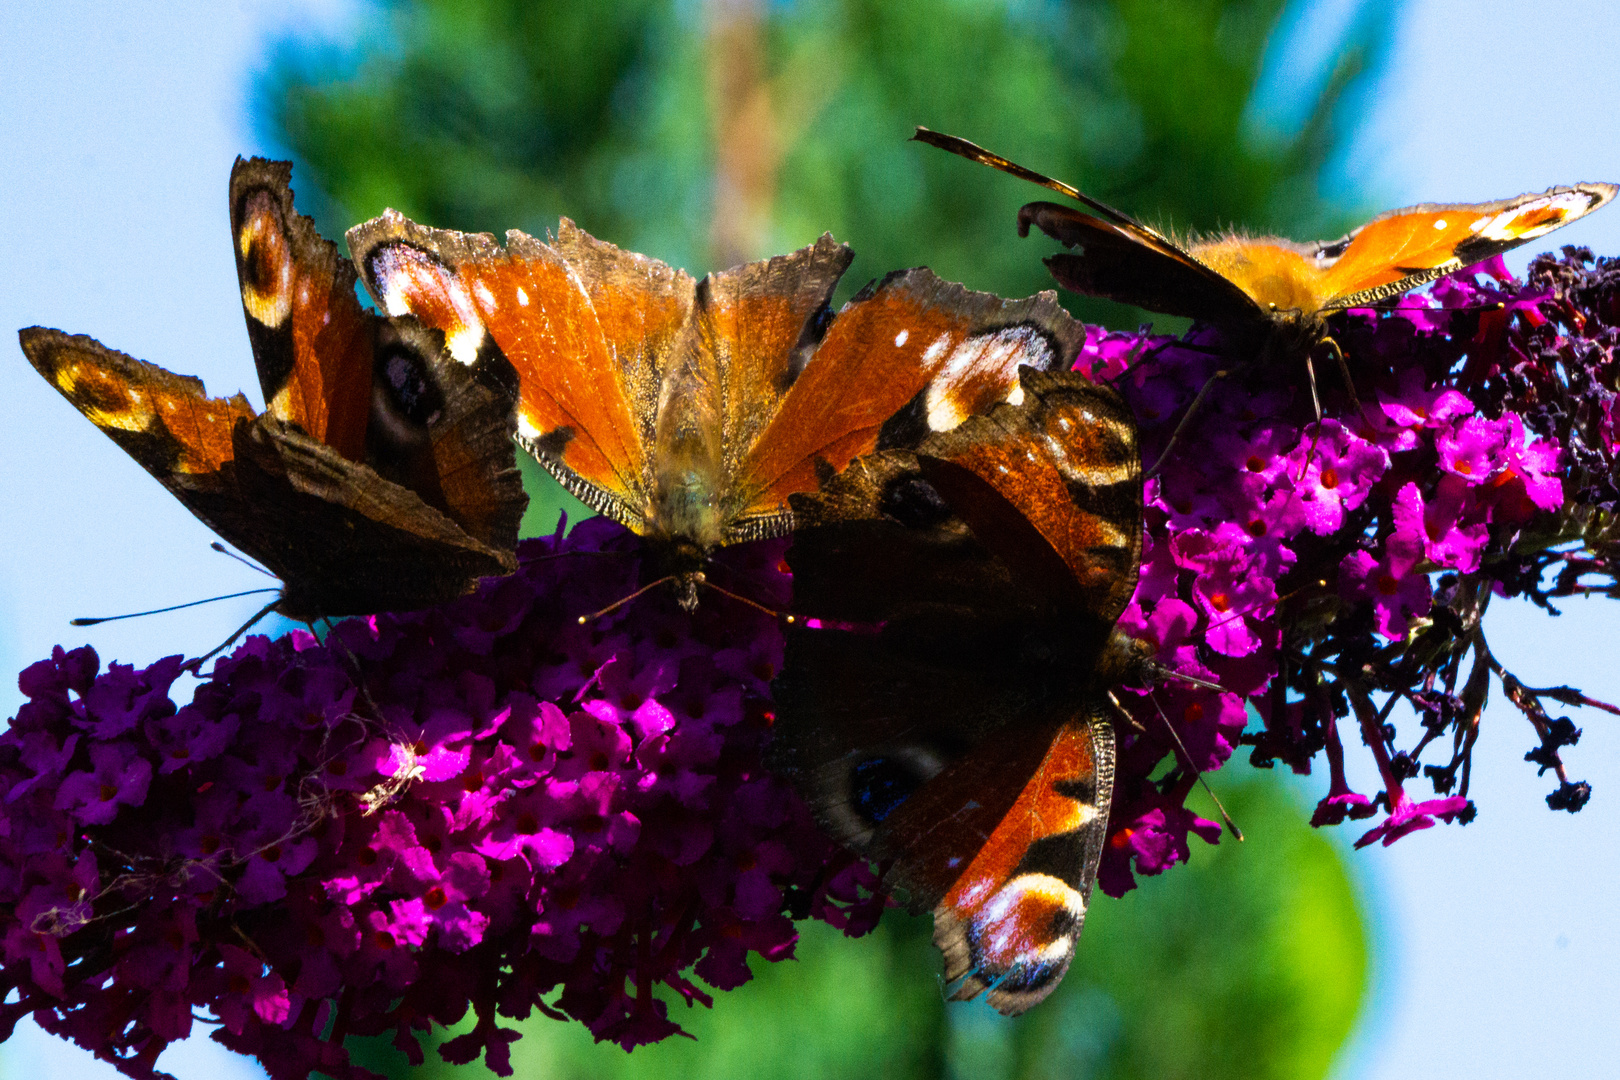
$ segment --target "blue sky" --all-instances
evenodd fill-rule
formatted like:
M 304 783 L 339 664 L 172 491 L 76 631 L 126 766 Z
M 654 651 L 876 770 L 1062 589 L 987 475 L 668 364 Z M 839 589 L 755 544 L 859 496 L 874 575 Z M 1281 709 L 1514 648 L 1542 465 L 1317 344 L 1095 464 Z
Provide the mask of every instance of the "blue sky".
M 249 77 L 271 35 L 291 28 L 339 24 L 342 16 L 310 0 L 170 3 L 138 14 L 127 5 L 65 2 L 44 10 L 9 4 L 0 17 L 0 145 L 0 328 L 42 324 L 95 335 L 111 346 L 205 380 L 213 393 L 256 393 L 226 224 L 226 179 L 234 155 L 264 152 L 247 117 Z M 1620 847 L 1620 721 L 1592 712 L 1575 717 L 1587 733 L 1570 757 L 1575 775 L 1594 781 L 1594 800 L 1580 816 L 1549 813 L 1541 800 L 1551 784 L 1520 759 L 1532 737 L 1512 708 L 1492 703 L 1475 760 L 1480 819 L 1467 829 L 1441 828 L 1355 857 L 1377 917 L 1379 980 L 1365 1023 L 1338 1070 L 1354 1080 L 1585 1073 L 1620 1056 L 1620 929 L 1608 914 L 1620 887 L 1613 851 Z M 1362 103 L 1368 119 L 1332 184 L 1371 203 L 1490 199 L 1571 180 L 1620 179 L 1620 143 L 1611 102 L 1620 99 L 1620 28 L 1610 5 L 1545 0 L 1528 23 L 1522 3 L 1420 0 L 1405 7 L 1386 74 Z M 105 658 L 144 663 L 169 651 L 204 652 L 257 607 L 254 599 L 76 632 L 67 618 L 134 610 L 258 586 L 258 575 L 207 549 L 212 534 L 50 389 L 16 353 L 1 366 L 0 535 L 0 668 L 13 672 L 62 643 L 92 642 Z M 1620 698 L 1612 604 L 1586 601 L 1555 621 L 1508 603 L 1494 607 L 1487 625 L 1496 654 L 1530 684 L 1573 683 L 1609 700 Z M 0 1073 L 70 1078 L 114 1076 L 112 1069 L 26 1025 L 0 1051 Z M 196 1039 L 159 1063 L 183 1080 L 260 1076 L 257 1069 Z M 1314 4 L 1273 50 L 1281 71 L 1309 71 L 1313 43 L 1344 1 Z M 1620 254 L 1620 210 L 1575 224 L 1557 238 Z M 14 712 L 19 696 L 9 676 L 0 687 L 0 717 Z

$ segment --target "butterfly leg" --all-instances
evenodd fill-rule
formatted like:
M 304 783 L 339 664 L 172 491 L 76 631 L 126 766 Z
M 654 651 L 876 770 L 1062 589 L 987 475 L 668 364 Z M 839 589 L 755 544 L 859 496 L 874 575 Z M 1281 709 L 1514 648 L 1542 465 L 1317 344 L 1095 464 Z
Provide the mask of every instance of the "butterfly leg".
M 1151 468 L 1143 476 L 1144 481 L 1154 478 L 1168 459 L 1177 442 L 1203 402 L 1205 398 L 1216 381 L 1229 376 L 1231 371 L 1222 368 L 1210 376 L 1200 389 L 1178 423 L 1164 449 Z M 1314 394 L 1314 375 L 1313 377 L 1313 396 Z
M 1364 422 L 1371 426 L 1372 422 L 1359 400 L 1355 390 L 1347 364 L 1341 349 L 1330 335 L 1323 339 L 1325 344 L 1330 348 L 1346 387 L 1352 406 Z M 1318 405 L 1317 415 L 1319 420 L 1322 413 Z
M 227 639 L 204 655 L 183 665 L 183 670 L 188 670 L 194 675 L 200 673 L 201 667 L 207 660 L 224 651 L 258 622 L 274 610 L 281 601 L 280 597 L 266 605 L 230 635 Z

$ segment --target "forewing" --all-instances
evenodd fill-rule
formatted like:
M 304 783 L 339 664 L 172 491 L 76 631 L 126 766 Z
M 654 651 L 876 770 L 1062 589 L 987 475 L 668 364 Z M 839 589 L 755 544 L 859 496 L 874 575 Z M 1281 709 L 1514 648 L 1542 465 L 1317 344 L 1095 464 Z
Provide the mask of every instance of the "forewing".
M 371 321 L 354 292 L 355 274 L 352 264 L 316 231 L 313 222 L 295 211 L 290 183 L 291 163 L 237 158 L 230 180 L 230 213 L 243 307 L 267 413 L 294 424 L 350 460 L 363 458 L 371 399 L 372 353 Z
M 1070 291 L 1132 304 L 1148 310 L 1216 322 L 1258 317 L 1261 310 L 1242 289 L 1170 241 L 1140 227 L 1117 224 L 1059 204 L 1040 202 L 1025 205 L 1019 212 L 1019 235 L 1026 235 L 1031 224 L 1078 252 L 1052 254 L 1044 261 L 1055 279 Z
M 1340 241 L 1318 246 L 1318 262 L 1327 267 L 1326 286 L 1331 297 L 1325 309 L 1341 309 L 1371 304 L 1485 260 L 1556 230 L 1604 206 L 1616 195 L 1616 184 L 1584 183 L 1488 203 L 1472 204 L 1426 204 L 1385 212 Z
M 1028 169 L 964 139 L 918 127 L 913 138 L 1063 194 L 1087 207 L 1089 213 L 1049 202 L 1028 203 L 1019 212 L 1019 235 L 1026 236 L 1031 223 L 1066 245 L 1083 249 L 1079 254 L 1059 254 L 1044 260 L 1056 280 L 1071 291 L 1130 303 L 1153 311 L 1215 321 L 1258 315 L 1258 308 L 1243 291 L 1204 265 L 1174 241 L 1131 216 L 1081 192 L 1073 186 Z
M 814 490 L 819 480 L 873 449 L 914 446 L 932 432 L 951 429 L 967 417 L 1016 395 L 1020 365 L 1042 370 L 1068 367 L 1084 341 L 1084 328 L 1067 315 L 1050 292 L 1014 302 L 943 281 L 924 268 L 890 274 L 876 289 L 865 290 L 839 312 L 801 375 L 788 392 L 777 414 L 750 452 L 735 483 L 744 515 L 779 513 L 793 493 Z
M 635 406 L 645 401 L 645 387 L 658 381 L 645 349 L 618 347 L 604 328 L 585 282 L 568 260 L 548 245 L 513 231 L 504 250 L 489 234 L 467 234 L 421 227 L 391 210 L 381 216 L 349 230 L 348 239 L 364 282 L 380 306 L 391 315 L 411 314 L 444 334 L 451 357 L 469 367 L 497 348 L 514 367 L 522 385 L 516 411 L 519 438 L 535 457 L 589 506 L 641 532 L 649 527 L 648 450 Z M 640 271 L 629 267 L 623 277 L 597 286 L 611 294 L 634 281 Z M 615 333 L 635 335 L 635 327 L 625 323 L 622 307 L 609 306 Z
M 220 469 L 233 459 L 232 430 L 238 420 L 253 420 L 254 412 L 240 393 L 226 399 L 207 397 L 203 383 L 194 377 L 182 376 L 108 348 L 91 338 L 41 327 L 30 327 L 19 332 L 21 346 L 32 366 L 74 406 L 190 508 L 195 491 L 220 489 Z

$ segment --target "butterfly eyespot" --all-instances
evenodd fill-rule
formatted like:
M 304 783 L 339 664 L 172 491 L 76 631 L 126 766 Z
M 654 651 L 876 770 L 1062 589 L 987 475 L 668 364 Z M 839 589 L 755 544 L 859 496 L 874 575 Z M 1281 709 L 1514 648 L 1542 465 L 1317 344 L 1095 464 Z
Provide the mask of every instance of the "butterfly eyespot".
M 1437 230 L 1444 230 L 1447 226 L 1447 221 L 1442 218 L 1434 220 L 1433 227 Z
M 899 348 L 904 346 L 909 337 L 909 330 L 902 329 L 896 336 L 894 340 L 894 347 Z
M 529 294 L 519 285 L 516 289 L 516 297 L 520 306 L 528 306 L 530 302 Z
M 851 770 L 849 779 L 851 807 L 866 824 L 878 825 L 927 780 L 907 763 L 892 757 L 873 757 L 858 762 Z

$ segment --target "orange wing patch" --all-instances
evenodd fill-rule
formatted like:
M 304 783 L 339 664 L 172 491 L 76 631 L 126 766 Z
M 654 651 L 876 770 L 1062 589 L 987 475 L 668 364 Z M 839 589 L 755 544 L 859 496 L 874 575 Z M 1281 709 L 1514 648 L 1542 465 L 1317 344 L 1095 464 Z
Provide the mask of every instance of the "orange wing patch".
M 1333 297 L 1323 306 L 1334 309 L 1358 306 L 1416 286 L 1450 272 L 1473 265 L 1545 235 L 1605 206 L 1618 191 L 1614 184 L 1586 183 L 1490 203 L 1423 206 L 1387 212 L 1353 233 L 1341 256 L 1331 263 L 1325 276 Z
M 173 473 L 198 476 L 216 472 L 233 457 L 232 432 L 237 420 L 252 420 L 255 414 L 240 393 L 229 398 L 208 398 L 200 380 L 178 375 L 106 347 L 91 338 L 35 326 L 20 331 L 21 346 L 30 363 L 85 416 L 166 484 Z
M 924 268 L 892 275 L 867 297 L 857 297 L 837 315 L 808 365 L 740 467 L 737 485 L 745 516 L 780 513 L 792 493 L 814 490 L 822 476 L 881 445 L 912 445 L 932 433 L 951 430 L 967 418 L 1003 401 L 1020 402 L 1019 369 L 1054 370 L 1067 366 L 1083 343 L 1084 329 L 1067 316 L 1050 292 L 1019 301 L 1003 300 L 941 280 Z M 910 405 L 906 422 L 895 424 L 895 417 Z
M 312 221 L 294 210 L 289 163 L 238 159 L 233 169 L 230 188 L 231 214 L 242 300 L 268 414 L 293 424 L 353 462 L 364 459 L 373 380 L 373 343 L 367 318 L 354 292 L 355 274 L 352 265 L 316 231 Z
M 1014 803 L 935 909 L 935 942 L 944 956 L 944 979 L 956 985 L 950 998 L 965 1001 L 987 991 L 987 1002 L 1003 1013 L 1019 1014 L 1046 997 L 1063 977 L 1075 954 L 1105 840 L 1113 779 L 1113 733 L 1107 721 L 1097 718 L 1064 723 Z
M 348 237 L 368 289 L 390 315 L 410 314 L 445 334 L 447 349 L 459 363 L 473 364 L 489 340 L 512 362 L 521 382 L 517 413 L 519 439 L 574 495 L 641 534 L 650 530 L 653 516 L 643 431 L 630 408 L 637 369 L 620 362 L 646 356 L 633 322 L 625 320 L 626 305 L 602 296 L 615 340 L 610 340 L 583 279 L 556 250 L 517 231 L 510 232 L 505 250 L 489 234 L 466 234 L 420 227 L 392 210 L 351 230 Z M 611 292 L 614 282 L 598 283 Z

